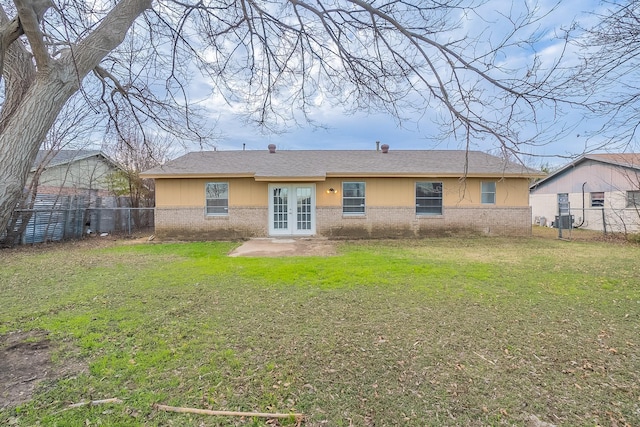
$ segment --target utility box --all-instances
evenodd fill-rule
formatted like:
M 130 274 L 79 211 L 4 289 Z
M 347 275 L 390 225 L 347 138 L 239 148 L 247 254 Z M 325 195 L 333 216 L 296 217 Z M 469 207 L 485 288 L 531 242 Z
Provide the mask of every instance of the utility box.
M 559 216 L 555 216 L 554 227 L 560 229 L 571 229 L 573 225 L 574 219 L 574 215 L 563 215 Z

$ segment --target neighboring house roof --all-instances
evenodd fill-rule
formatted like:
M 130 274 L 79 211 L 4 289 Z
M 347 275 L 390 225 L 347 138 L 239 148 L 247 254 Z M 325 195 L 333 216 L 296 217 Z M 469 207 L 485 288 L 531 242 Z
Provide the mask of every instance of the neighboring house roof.
M 120 169 L 120 166 L 106 155 L 105 153 L 100 150 L 59 150 L 52 152 L 49 150 L 39 150 L 36 159 L 33 164 L 31 171 L 33 172 L 42 162 L 46 162 L 45 168 L 48 168 L 71 163 L 93 157 L 102 157 L 113 166 Z
M 517 163 L 505 161 L 501 158 L 477 151 L 453 150 L 391 150 L 387 153 L 374 150 L 284 150 L 273 153 L 265 151 L 214 151 L 192 152 L 158 167 L 145 171 L 142 175 L 149 178 L 200 178 L 223 177 L 253 177 L 259 181 L 266 181 L 292 179 L 312 181 L 332 176 L 348 177 L 379 176 L 418 176 L 521 177 L 544 176 L 539 172 Z
M 576 160 L 564 166 L 540 180 L 531 185 L 530 188 L 533 191 L 557 178 L 562 175 L 574 169 L 578 166 L 588 161 L 593 161 L 618 167 L 640 171 L 640 153 L 615 153 L 611 154 L 591 154 L 582 156 Z

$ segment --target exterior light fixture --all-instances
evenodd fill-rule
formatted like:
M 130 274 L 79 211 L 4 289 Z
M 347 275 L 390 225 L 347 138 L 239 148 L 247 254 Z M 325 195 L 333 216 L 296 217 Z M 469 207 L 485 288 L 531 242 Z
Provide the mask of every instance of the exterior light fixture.
M 327 194 L 334 193 L 335 195 L 336 191 L 333 187 L 331 189 L 330 187 L 327 191 L 326 190 Z

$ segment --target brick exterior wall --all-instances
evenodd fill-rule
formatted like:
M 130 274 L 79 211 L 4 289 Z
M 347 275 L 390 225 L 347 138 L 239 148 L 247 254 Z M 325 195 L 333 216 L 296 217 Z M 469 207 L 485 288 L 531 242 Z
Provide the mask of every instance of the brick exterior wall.
M 416 216 L 414 207 L 366 207 L 366 216 L 343 216 L 341 207 L 333 208 L 317 208 L 317 229 L 318 235 L 337 238 L 380 238 L 441 236 L 462 233 L 475 233 L 487 235 L 518 236 L 529 236 L 531 232 L 531 207 L 444 207 L 442 216 Z
M 159 238 L 178 240 L 230 240 L 257 237 L 264 237 L 268 235 L 268 209 L 261 207 L 251 207 L 239 208 L 229 207 L 229 216 L 205 216 L 203 207 L 190 207 L 168 208 L 163 207 L 155 209 L 156 233 Z
M 445 207 L 442 216 L 416 216 L 413 207 L 367 207 L 365 216 L 342 216 L 342 207 L 316 207 L 316 235 L 333 238 L 387 238 L 441 236 L 463 233 L 509 236 L 529 236 L 531 232 L 531 207 L 493 207 Z M 268 236 L 268 211 L 267 207 L 229 208 L 229 215 L 224 217 L 204 216 L 204 207 L 190 208 L 156 208 L 155 221 L 157 235 L 161 238 L 183 240 L 199 240 L 238 239 Z

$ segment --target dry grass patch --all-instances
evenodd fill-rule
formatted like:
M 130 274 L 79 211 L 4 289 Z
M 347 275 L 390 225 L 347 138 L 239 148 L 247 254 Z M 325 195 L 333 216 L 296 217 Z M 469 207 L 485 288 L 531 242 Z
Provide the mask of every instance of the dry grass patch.
M 528 425 L 531 416 L 558 425 L 632 426 L 640 424 L 640 292 L 639 247 L 630 245 L 533 239 L 450 238 L 417 240 L 340 242 L 336 257 L 228 258 L 234 243 L 205 243 L 118 246 L 74 252 L 54 250 L 31 254 L 10 252 L 0 273 L 0 281 L 11 285 L 0 288 L 2 334 L 17 330 L 47 330 L 50 342 L 73 342 L 89 368 L 87 373 L 44 382 L 30 402 L 0 410 L 0 423 L 57 425 L 199 425 L 208 426 L 265 425 L 265 421 L 155 412 L 153 403 L 218 410 L 304 413 L 306 426 L 365 426 Z M 120 397 L 122 404 L 64 410 L 71 402 Z M 61 353 L 52 360 L 55 368 L 69 359 Z M 272 424 L 295 425 L 294 419 L 267 421 Z M 44 276 L 35 266 L 52 265 Z

